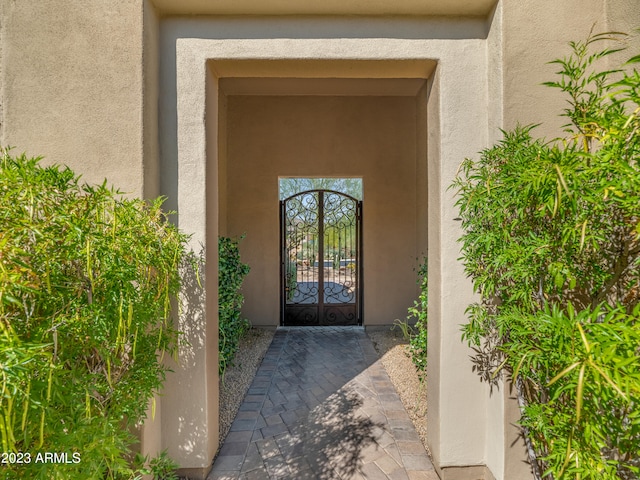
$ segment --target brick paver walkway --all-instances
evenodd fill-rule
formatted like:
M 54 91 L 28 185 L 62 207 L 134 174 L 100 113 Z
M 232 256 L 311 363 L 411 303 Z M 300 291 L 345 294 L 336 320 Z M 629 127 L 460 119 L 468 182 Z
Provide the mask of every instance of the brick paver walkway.
M 223 480 L 319 479 L 326 480 L 369 479 L 438 480 L 433 466 L 396 392 L 369 339 L 361 327 L 290 327 L 278 329 L 208 477 Z

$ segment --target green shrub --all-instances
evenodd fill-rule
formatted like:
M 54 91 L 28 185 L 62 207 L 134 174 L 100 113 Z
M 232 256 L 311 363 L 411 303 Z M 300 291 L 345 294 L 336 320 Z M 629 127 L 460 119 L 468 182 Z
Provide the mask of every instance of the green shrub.
M 408 315 L 407 320 L 415 319 L 414 331 L 410 334 L 409 350 L 413 363 L 415 364 L 422 379 L 426 373 L 427 361 L 427 313 L 428 289 L 427 258 L 425 258 L 418 270 L 418 283 L 420 286 L 419 300 L 415 301 L 413 306 L 408 309 Z
M 287 263 L 286 277 L 287 293 L 287 300 L 292 301 L 295 295 L 297 288 L 297 281 L 298 275 L 297 271 L 298 267 L 298 263 L 294 260 L 288 258 Z
M 4 150 L 0 157 L 0 360 L 2 367 L 0 394 L 0 438 L 3 452 L 21 453 L 23 464 L 2 465 L 3 478 L 130 478 L 134 473 L 129 463 L 134 436 L 130 432 L 143 421 L 152 394 L 160 389 L 166 372 L 160 356 L 175 349 L 177 336 L 170 319 L 170 303 L 181 286 L 177 268 L 185 252 L 186 237 L 167 221 L 159 200 L 149 204 L 141 200 L 120 199 L 120 193 L 103 186 L 80 185 L 78 177 L 68 168 L 39 166 L 39 159 L 13 158 Z M 44 462 L 46 453 L 61 453 L 66 462 Z
M 532 138 L 532 126 L 504 133 L 503 141 L 483 152 L 479 161 L 466 160 L 456 181 L 463 228 L 462 245 L 464 265 L 482 299 L 467 309 L 471 320 L 464 327 L 464 336 L 475 350 L 474 367 L 486 381 L 496 382 L 501 368 L 511 372 L 523 410 L 522 426 L 531 450 L 532 465 L 538 479 L 638 479 L 640 475 L 640 179 L 640 74 L 636 71 L 602 71 L 596 67 L 615 50 L 607 49 L 591 53 L 596 41 L 611 40 L 614 35 L 595 35 L 584 42 L 572 43 L 573 54 L 555 62 L 559 67 L 559 79 L 546 85 L 563 91 L 569 102 L 564 114 L 569 120 L 564 137 L 550 143 Z M 640 62 L 638 55 L 629 64 Z
M 180 480 L 176 472 L 179 467 L 179 465 L 169 457 L 166 450 L 162 450 L 156 457 L 151 459 L 147 456 L 143 456 L 139 454 L 136 455 L 136 462 L 140 466 L 139 470 L 142 475 L 150 475 L 153 480 Z
M 230 365 L 237 350 L 240 338 L 250 327 L 248 320 L 241 318 L 241 309 L 244 299 L 240 291 L 241 286 L 245 276 L 249 273 L 249 266 L 241 262 L 238 244 L 239 240 L 225 237 L 219 237 L 219 289 L 218 293 L 219 303 L 219 371 L 222 376 L 226 368 Z

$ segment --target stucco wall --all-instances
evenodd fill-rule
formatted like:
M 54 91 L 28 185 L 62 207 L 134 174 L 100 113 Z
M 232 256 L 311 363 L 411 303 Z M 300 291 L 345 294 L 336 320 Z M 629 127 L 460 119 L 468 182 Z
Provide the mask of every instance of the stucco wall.
M 449 15 L 484 16 L 497 0 L 452 0 L 440 1 L 410 0 L 396 0 L 392 2 L 382 1 L 360 0 L 341 1 L 337 0 L 309 0 L 302 2 L 295 0 L 273 0 L 266 2 L 259 0 L 246 0 L 239 2 L 232 0 L 220 0 L 213 2 L 206 0 L 153 0 L 157 7 L 163 12 L 169 14 L 214 15 L 237 15 L 241 14 L 250 15 L 385 15 L 389 16 L 398 15 Z
M 245 304 L 243 312 L 252 323 L 259 325 L 279 325 L 279 209 L 278 176 L 317 176 L 362 177 L 364 190 L 364 325 L 392 324 L 395 318 L 405 318 L 407 309 L 417 297 L 415 266 L 419 254 L 417 246 L 416 157 L 416 110 L 414 97 L 284 96 L 230 96 L 228 100 L 227 183 L 227 233 L 232 236 L 247 235 L 241 244 L 242 259 L 252 267 L 244 283 Z M 419 160 L 426 165 L 426 156 Z
M 640 10 L 637 0 L 568 0 L 560 2 L 532 0 L 502 0 L 501 5 L 503 18 L 501 23 L 502 35 L 502 55 L 504 87 L 503 91 L 504 111 L 504 128 L 512 128 L 519 123 L 523 125 L 544 123 L 534 130 L 535 135 L 553 139 L 561 134 L 561 126 L 567 123 L 566 119 L 558 116 L 566 106 L 565 98 L 559 90 L 543 86 L 542 82 L 558 80 L 555 74 L 560 66 L 547 63 L 555 59 L 568 56 L 571 52 L 568 42 L 585 40 L 591 31 L 597 33 L 616 31 L 634 34 L 635 38 L 629 39 L 627 45 L 637 49 L 640 44 L 636 29 L 640 28 Z M 610 58 L 610 65 L 619 66 L 615 62 L 629 58 L 634 50 L 630 50 Z M 595 44 L 594 48 L 604 47 L 605 43 Z
M 134 1 L 98 0 L 90 2 L 46 0 L 19 2 L 5 0 L 1 2 L 2 31 L 2 145 L 15 147 L 16 154 L 26 151 L 29 156 L 43 155 L 49 163 L 67 164 L 83 176 L 88 183 L 101 183 L 105 178 L 126 192 L 136 195 L 143 194 L 143 155 L 142 134 L 143 90 L 143 9 L 141 0 Z
M 503 120 L 503 99 L 502 90 L 503 84 L 502 25 L 502 3 L 499 3 L 488 19 L 490 27 L 487 39 L 487 51 L 488 61 L 487 78 L 488 100 L 487 112 L 488 116 L 488 136 L 489 142 L 496 142 L 501 136 L 500 130 Z M 509 452 L 507 442 L 515 440 L 505 438 L 504 412 L 505 406 L 502 391 L 489 392 L 487 401 L 486 462 L 496 478 L 528 478 L 524 474 L 508 477 L 504 477 L 503 469 L 508 456 L 519 455 L 520 451 Z M 516 446 L 522 450 L 522 446 L 516 442 Z M 496 444 L 504 448 L 495 448 Z
M 158 138 L 159 65 L 160 61 L 159 40 L 160 17 L 150 0 L 144 0 L 143 7 L 144 22 L 143 35 L 143 49 L 142 53 L 143 67 L 143 99 L 143 180 L 144 184 L 143 195 L 147 199 L 157 197 L 160 193 L 159 145 Z

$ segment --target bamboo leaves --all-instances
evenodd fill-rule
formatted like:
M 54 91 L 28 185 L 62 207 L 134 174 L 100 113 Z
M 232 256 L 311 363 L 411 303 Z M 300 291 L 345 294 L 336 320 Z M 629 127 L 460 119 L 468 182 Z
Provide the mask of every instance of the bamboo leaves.
M 465 160 L 454 184 L 459 193 L 458 204 L 464 232 L 461 241 L 465 267 L 482 299 L 468 308 L 469 322 L 462 331 L 475 350 L 474 367 L 484 380 L 496 383 L 502 370 L 510 371 L 515 379 L 523 409 L 522 425 L 535 454 L 530 459 L 543 479 L 640 479 L 640 294 L 640 74 L 634 68 L 639 56 L 630 59 L 630 69 L 597 69 L 606 57 L 620 49 L 612 48 L 591 52 L 598 42 L 621 37 L 618 33 L 594 35 L 584 42 L 573 42 L 572 55 L 557 61 L 559 79 L 546 85 L 559 89 L 568 97 L 569 108 L 563 113 L 571 122 L 564 128 L 565 137 L 549 143 L 532 138 L 533 127 L 520 127 L 505 133 L 502 142 L 482 152 L 480 161 Z
M 103 184 L 98 186 L 81 185 L 76 175 L 67 168 L 39 166 L 39 160 L 11 156 L 7 150 L 0 152 L 0 368 L 0 434 L 4 451 L 82 451 L 82 463 L 67 465 L 35 464 L 5 467 L 7 478 L 126 478 L 134 474 L 127 460 L 134 439 L 130 430 L 144 418 L 150 397 L 161 387 L 166 369 L 156 353 L 175 350 L 177 336 L 171 322 L 169 305 L 180 287 L 179 265 L 185 253 L 186 238 L 166 219 L 161 198 L 151 203 L 120 198 L 119 193 Z

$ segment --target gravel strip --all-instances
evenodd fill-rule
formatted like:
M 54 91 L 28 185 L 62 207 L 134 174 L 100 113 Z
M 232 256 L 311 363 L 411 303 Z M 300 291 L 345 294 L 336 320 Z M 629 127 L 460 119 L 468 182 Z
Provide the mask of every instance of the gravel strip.
M 274 336 L 275 330 L 254 327 L 240 340 L 240 344 L 233 361 L 233 366 L 227 368 L 224 377 L 220 379 L 219 400 L 220 404 L 219 423 L 220 446 L 222 446 L 245 395 Z
M 426 420 L 427 408 L 426 387 L 427 389 L 426 379 L 421 382 L 417 370 L 408 353 L 408 340 L 404 339 L 400 331 L 388 329 L 384 330 L 366 331 L 372 341 L 375 348 L 381 358 L 382 363 L 397 391 L 405 408 L 417 431 L 427 452 L 429 452 L 427 444 L 427 425 Z

